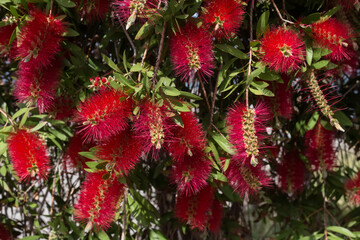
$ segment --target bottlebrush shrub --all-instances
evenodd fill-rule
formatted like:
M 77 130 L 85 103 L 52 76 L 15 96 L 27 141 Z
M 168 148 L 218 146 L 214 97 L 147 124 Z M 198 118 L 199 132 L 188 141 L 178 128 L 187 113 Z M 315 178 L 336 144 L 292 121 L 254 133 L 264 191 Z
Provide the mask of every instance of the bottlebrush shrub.
M 137 20 L 143 22 L 144 22 L 151 16 L 157 13 L 159 4 L 163 1 L 161 0 L 114 0 L 112 4 L 113 4 L 114 12 L 115 16 L 121 21 L 128 24 L 126 24 L 126 29 L 127 29 Z
M 177 32 L 176 35 L 172 35 L 170 41 L 170 55 L 176 74 L 184 81 L 192 81 L 196 73 L 198 73 L 203 77 L 209 77 L 213 74 L 214 62 L 213 47 L 211 38 L 208 32 L 202 27 L 198 28 L 194 23 L 190 22 L 181 28 L 180 32 Z
M 136 117 L 134 125 L 136 135 L 139 139 L 144 145 L 144 153 L 147 154 L 151 151 L 153 158 L 157 158 L 159 150 L 161 149 L 165 141 L 169 141 L 171 138 L 171 128 L 175 126 L 169 116 L 169 112 L 166 106 L 159 107 L 156 103 L 151 102 L 150 100 L 146 99 L 141 103 L 139 115 Z
M 199 192 L 203 187 L 207 185 L 206 181 L 210 175 L 211 169 L 211 164 L 210 160 L 206 158 L 204 151 L 195 151 L 192 156 L 185 155 L 183 161 L 178 161 L 173 164 L 173 168 L 170 174 L 170 177 L 173 183 L 177 185 L 177 190 L 179 194 L 184 194 L 188 196 L 193 195 Z
M 132 112 L 132 101 L 123 91 L 106 88 L 96 93 L 87 99 L 79 106 L 79 110 L 75 114 L 74 121 L 79 124 L 79 133 L 83 134 L 86 141 L 100 140 L 104 140 L 121 132 L 127 125 L 127 121 Z
M 279 177 L 279 186 L 282 191 L 292 194 L 302 191 L 305 183 L 306 168 L 299 155 L 300 154 L 293 150 L 284 154 L 283 158 L 281 162 L 277 168 L 277 173 Z
M 37 106 L 40 113 L 46 112 L 51 109 L 54 102 L 54 96 L 56 96 L 56 91 L 59 85 L 62 69 L 62 61 L 56 57 L 46 68 L 34 68 L 31 63 L 27 62 L 27 63 L 22 62 L 19 66 L 18 75 L 18 79 L 16 80 L 13 94 L 18 101 L 24 103 L 29 106 Z
M 166 149 L 171 155 L 175 161 L 182 161 L 185 156 L 193 156 L 196 151 L 202 152 L 205 148 L 205 135 L 200 124 L 199 125 L 198 120 L 195 116 L 193 112 L 181 112 L 180 116 L 183 123 L 183 127 L 179 126 L 175 126 L 172 130 L 172 139 L 167 142 Z
M 272 181 L 267 174 L 262 168 L 262 163 L 260 163 L 255 167 L 248 162 L 246 162 L 243 164 L 239 164 L 236 154 L 233 159 L 231 159 L 229 166 L 225 173 L 226 177 L 228 178 L 228 182 L 240 196 L 244 196 L 246 194 L 251 195 L 249 196 L 255 195 L 260 191 L 262 187 L 269 187 Z
M 17 26 L 16 24 L 10 24 L 8 25 L 7 25 L 0 27 L 0 56 L 5 58 L 6 57 L 14 58 L 16 53 L 16 41 L 9 45 L 10 40 L 12 35 L 14 31 Z
M 321 19 L 315 23 L 311 25 L 312 32 L 312 36 L 314 40 L 314 45 L 331 50 L 330 54 L 325 57 L 335 61 L 341 61 L 345 59 L 350 59 L 350 51 L 349 45 L 351 44 L 352 32 L 349 26 L 346 25 L 333 18 L 328 19 Z
M 204 188 L 197 194 L 188 196 L 184 194 L 183 195 L 179 194 L 177 197 L 175 207 L 175 214 L 178 219 L 185 223 L 189 224 L 192 229 L 197 228 L 202 232 L 205 228 L 209 217 L 207 213 L 211 207 L 214 195 L 214 189 L 209 185 Z
M 330 88 L 329 84 L 325 84 L 321 87 L 320 87 L 315 75 L 314 71 L 312 70 L 313 71 L 308 71 L 304 76 L 306 82 L 308 87 L 309 92 L 311 93 L 311 97 L 307 98 L 309 99 L 313 99 L 313 100 L 324 116 L 326 116 L 329 120 L 331 125 L 335 127 L 336 129 L 340 131 L 344 131 L 344 130 L 340 125 L 338 121 L 334 116 L 334 112 L 331 108 L 325 94 L 323 93 L 329 88 Z
M 58 19 L 52 16 L 46 16 L 46 14 L 38 10 L 31 11 L 30 19 L 21 29 L 18 39 L 17 45 L 18 57 L 28 64 L 33 68 L 38 69 L 42 67 L 48 67 L 54 58 L 57 53 L 61 50 L 60 43 L 62 40 L 62 34 L 64 34 L 66 29 L 65 23 Z
M 346 181 L 344 186 L 347 193 L 349 199 L 353 204 L 358 205 L 360 204 L 360 172 L 358 172 L 356 176 L 353 178 Z
M 82 139 L 83 139 L 82 135 L 80 134 L 74 134 L 74 135 L 69 141 L 64 157 L 65 162 L 66 166 L 70 166 L 72 168 L 76 168 L 83 169 L 87 167 L 85 163 L 86 162 L 91 160 L 83 156 L 79 155 L 79 152 L 83 152 L 90 151 L 88 150 L 96 145 L 92 143 L 84 143 Z
M 107 173 L 105 171 L 94 173 L 88 173 L 82 187 L 78 201 L 74 207 L 75 209 L 74 214 L 76 219 L 81 222 L 87 225 L 87 229 L 89 230 L 94 227 L 97 229 L 102 228 L 100 229 L 106 230 L 115 219 L 115 214 L 118 209 L 118 204 L 120 199 L 123 195 L 125 186 L 118 181 L 117 177 L 110 178 L 106 180 L 103 179 L 103 175 Z
M 297 70 L 304 61 L 305 51 L 305 45 L 303 41 L 296 32 L 291 29 L 287 29 L 283 27 L 273 27 L 268 31 L 266 32 L 261 40 L 261 46 L 260 51 L 262 54 L 261 61 L 268 66 L 271 70 L 278 71 L 282 73 L 287 73 L 288 71 L 292 71 Z
M 274 107 L 274 111 L 275 115 L 276 113 L 285 118 L 290 119 L 291 119 L 294 111 L 293 105 L 293 101 L 292 86 L 288 85 L 289 80 L 287 76 L 285 78 L 283 75 L 283 79 L 284 83 L 274 83 L 274 92 L 275 98 L 272 98 L 273 103 Z
M 78 10 L 81 17 L 86 19 L 86 21 L 91 22 L 92 22 L 103 19 L 110 10 L 110 5 L 111 1 L 109 0 L 76 0 L 75 2 L 77 6 L 77 10 Z
M 138 140 L 135 136 L 134 132 L 129 129 L 127 129 L 117 134 L 112 136 L 107 140 L 102 142 L 101 145 L 97 146 L 95 156 L 100 159 L 110 161 L 110 163 L 116 164 L 116 167 L 119 172 L 124 175 L 127 175 L 130 170 L 132 170 L 139 161 L 143 151 L 143 143 Z
M 309 162 L 314 170 L 319 170 L 317 169 L 326 170 L 331 170 L 335 164 L 336 158 L 336 153 L 333 144 L 334 144 L 335 136 L 334 132 L 326 129 L 322 126 L 319 121 L 316 126 L 311 130 L 306 132 L 305 137 L 305 154 L 309 161 Z
M 232 37 L 234 37 L 237 31 L 240 27 L 243 21 L 244 7 L 245 2 L 236 0 L 205 0 L 205 6 L 202 10 L 201 18 L 203 22 L 208 29 L 216 38 L 221 39 L 228 39 L 228 40 Z
M 8 150 L 13 167 L 16 173 L 21 181 L 33 179 L 37 176 L 41 179 L 46 179 L 47 176 L 50 169 L 50 160 L 47 154 L 46 146 L 44 142 L 37 134 L 26 129 L 18 129 L 11 133 L 10 133 L 7 139 L 8 146 Z
M 226 122 L 230 127 L 228 130 L 230 138 L 230 142 L 233 144 L 237 151 L 235 161 L 238 161 L 237 164 L 244 164 L 250 162 L 254 165 L 258 164 L 258 159 L 261 157 L 262 153 L 263 146 L 261 146 L 261 142 L 265 137 L 266 123 L 270 117 L 270 113 L 269 110 L 263 102 L 259 102 L 254 108 L 247 108 L 242 102 L 238 102 L 230 109 L 227 115 Z

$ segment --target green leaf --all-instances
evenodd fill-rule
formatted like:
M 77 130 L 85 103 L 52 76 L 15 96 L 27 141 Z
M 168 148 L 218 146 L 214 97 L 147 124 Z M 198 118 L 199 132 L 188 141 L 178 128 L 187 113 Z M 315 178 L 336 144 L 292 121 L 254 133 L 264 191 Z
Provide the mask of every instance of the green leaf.
M 183 96 L 184 96 L 189 99 L 200 100 L 202 100 L 202 98 L 194 94 L 184 91 L 180 91 L 180 95 Z
M 274 93 L 267 89 L 266 88 L 262 89 L 261 88 L 255 89 L 250 87 L 249 90 L 256 95 L 262 95 L 266 96 L 271 97 L 275 96 Z
M 314 63 L 313 66 L 315 69 L 320 69 L 328 65 L 330 61 L 331 60 L 321 60 L 321 61 Z
M 140 72 L 143 68 L 141 65 L 141 63 L 136 63 L 138 64 L 133 65 L 130 70 L 130 72 Z
M 309 66 L 311 65 L 313 57 L 313 49 L 309 46 L 307 46 L 306 49 L 306 60 Z
M 119 81 L 126 86 L 127 86 L 134 89 L 136 84 L 135 82 L 131 80 L 126 78 L 126 77 L 121 74 L 117 73 L 114 73 L 114 77 Z
M 104 54 L 102 54 L 102 57 L 105 62 L 110 67 L 115 71 L 117 72 L 121 72 L 121 71 L 115 63 L 108 57 Z
M 220 147 L 226 152 L 234 156 L 235 152 L 231 143 L 224 137 L 217 133 L 212 132 L 211 136 Z
M 232 46 L 225 44 L 215 44 L 215 47 L 219 49 L 224 52 L 228 53 L 240 59 L 248 59 L 248 56 L 240 50 Z
M 63 36 L 68 37 L 75 37 L 80 35 L 78 32 L 71 28 L 68 28 L 64 34 Z
M 150 233 L 150 240 L 166 240 L 166 237 L 158 230 L 151 230 Z
M 88 161 L 84 163 L 91 169 L 96 170 L 97 170 L 96 166 L 98 165 L 98 162 L 94 161 Z M 80 154 L 81 153 L 83 152 L 79 152 L 79 154 L 81 155 L 83 154 Z
M 311 24 L 319 20 L 321 16 L 321 14 L 319 13 L 313 13 L 309 15 L 302 20 L 302 23 L 305 24 Z
M 330 226 L 326 228 L 328 229 L 326 230 L 333 232 L 339 233 L 348 237 L 355 238 L 356 236 L 349 230 L 345 228 L 338 226 Z
M 95 153 L 89 152 L 79 152 L 78 154 L 85 157 L 89 159 L 95 160 L 99 159 L 93 154 Z
M 1 156 L 6 152 L 7 148 L 7 144 L 3 142 L 0 142 L 0 156 Z
M 217 173 L 211 173 L 211 176 L 215 179 L 223 182 L 227 182 L 227 177 L 226 179 L 225 175 L 220 172 L 215 172 Z
M 64 7 L 67 8 L 72 8 L 76 6 L 77 5 L 73 2 L 69 0 L 56 0 L 56 1 L 59 5 Z
M 162 89 L 164 93 L 165 94 L 169 96 L 177 96 L 181 95 L 181 92 L 177 89 L 173 87 L 167 86 L 162 86 Z
M 24 126 L 25 123 L 28 118 L 30 110 L 32 109 L 28 108 L 27 107 L 27 112 L 26 110 L 20 122 L 19 127 L 19 128 L 23 128 L 21 127 Z
M 320 115 L 319 112 L 315 111 L 312 116 L 308 122 L 306 127 L 306 131 L 312 130 L 315 126 L 318 121 Z
M 261 15 L 259 20 L 257 24 L 256 31 L 257 38 L 259 38 L 264 32 L 268 24 L 269 16 L 270 16 L 270 12 L 268 10 L 266 11 Z
M 102 240 L 110 240 L 109 236 L 101 229 L 100 230 L 97 235 L 98 235 L 99 239 Z
M 142 25 L 142 26 L 138 32 L 135 37 L 136 40 L 141 40 L 145 38 L 153 31 L 154 27 L 153 25 L 148 23 L 147 21 L 146 23 Z
M 12 116 L 12 120 L 16 120 L 15 119 L 28 111 L 32 110 L 33 109 L 35 108 L 33 107 L 29 108 L 25 107 L 26 108 L 23 108 L 19 110 Z
M 351 120 L 344 112 L 340 111 L 336 111 L 334 114 L 334 117 L 338 120 L 340 125 L 344 127 L 349 126 L 347 127 L 351 127 L 353 126 L 353 122 Z
M 280 74 L 276 73 L 272 71 L 267 68 L 264 69 L 266 70 L 257 77 L 263 80 L 269 81 L 273 81 L 277 80 L 281 78 Z
M 34 132 L 40 129 L 45 126 L 48 122 L 44 121 L 43 122 L 39 122 L 36 126 L 31 129 L 31 132 Z
M 341 6 L 335 6 L 335 7 L 326 12 L 323 16 L 324 17 L 329 18 L 339 11 L 340 7 Z
M 269 84 L 265 82 L 261 81 L 253 81 L 252 80 L 251 85 L 257 88 L 258 89 L 263 89 L 267 87 L 268 85 L 269 87 Z

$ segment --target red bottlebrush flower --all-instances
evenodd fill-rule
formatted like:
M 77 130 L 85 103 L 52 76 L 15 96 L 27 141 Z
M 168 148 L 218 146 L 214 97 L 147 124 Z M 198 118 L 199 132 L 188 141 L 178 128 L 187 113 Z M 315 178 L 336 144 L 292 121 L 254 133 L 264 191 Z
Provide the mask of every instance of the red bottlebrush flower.
M 75 115 L 75 121 L 81 125 L 79 132 L 84 134 L 85 139 L 89 141 L 94 140 L 104 140 L 113 135 L 115 135 L 122 131 L 127 125 L 127 120 L 132 112 L 132 99 L 127 99 L 127 96 L 124 92 L 111 89 L 105 89 L 97 93 L 96 93 L 80 105 L 80 110 Z
M 186 155 L 182 162 L 177 162 L 173 165 L 173 169 L 170 175 L 173 183 L 177 185 L 177 189 L 179 194 L 184 194 L 188 196 L 193 195 L 200 191 L 203 187 L 207 185 L 206 181 L 210 175 L 211 169 L 211 163 L 206 157 L 204 153 L 199 151 L 195 151 L 192 156 Z
M 111 137 L 106 141 L 104 141 L 101 145 L 97 147 L 96 154 L 95 154 L 99 159 L 106 160 L 110 161 L 111 163 L 115 163 L 118 171 L 123 175 L 127 175 L 130 170 L 132 170 L 139 161 L 143 150 L 143 144 L 136 138 L 134 133 L 128 129 L 123 131 L 118 134 Z
M 11 44 L 9 45 L 10 40 L 13 33 L 17 25 L 16 24 L 12 24 L 10 25 L 6 25 L 2 27 L 0 27 L 0 56 L 14 58 L 16 50 L 16 46 L 15 41 Z
M 291 119 L 294 111 L 293 106 L 293 102 L 292 87 L 287 85 L 289 80 L 287 77 L 283 77 L 284 82 L 283 84 L 279 83 L 275 83 L 274 86 L 274 93 L 275 97 L 274 102 L 275 107 L 274 112 L 279 114 L 283 117 L 289 119 Z
M 236 0 L 207 0 L 202 12 L 201 18 L 206 26 L 210 29 L 212 34 L 219 39 L 229 39 L 235 35 L 242 23 L 244 11 L 244 2 Z
M 233 187 L 235 191 L 239 193 L 239 195 L 244 196 L 246 193 L 250 195 L 256 195 L 260 191 L 263 186 L 265 187 L 270 186 L 271 180 L 263 170 L 261 169 L 262 167 L 260 163 L 255 167 L 254 167 L 249 163 L 242 164 L 238 164 L 236 159 L 232 159 L 227 170 L 225 174 L 227 176 L 229 185 Z
M 172 139 L 167 142 L 167 150 L 172 156 L 176 161 L 181 161 L 185 156 L 185 155 L 189 156 L 193 156 L 196 151 L 203 151 L 205 147 L 205 135 L 197 119 L 194 114 L 195 113 L 189 112 L 181 112 L 180 115 L 183 123 L 183 127 L 179 126 L 172 128 Z
M 161 0 L 114 0 L 113 3 L 114 13 L 117 18 L 121 21 L 125 23 L 126 23 L 126 29 L 127 29 L 137 20 L 143 21 L 147 20 L 150 16 L 156 14 L 157 12 L 158 5 L 163 1 Z
M 82 186 L 79 199 L 76 205 L 74 206 L 75 210 L 74 214 L 76 219 L 82 223 L 87 224 L 87 228 L 92 228 L 94 225 L 96 229 L 102 228 L 100 229 L 106 230 L 114 220 L 115 216 L 118 206 L 120 200 L 123 195 L 124 191 L 124 185 L 120 183 L 116 177 L 105 180 L 101 177 L 108 172 L 103 171 L 102 172 L 92 173 L 88 173 L 85 181 Z
M 355 177 L 346 181 L 345 184 L 345 189 L 349 197 L 351 202 L 356 205 L 359 205 L 360 203 L 360 173 L 359 171 Z
M 136 135 L 139 139 L 144 145 L 144 151 L 146 155 L 151 151 L 154 158 L 156 158 L 160 149 L 164 143 L 165 139 L 169 140 L 171 133 L 171 128 L 175 125 L 172 124 L 166 107 L 164 106 L 160 107 L 153 103 L 149 100 L 145 100 L 140 107 L 140 113 L 138 117 L 135 121 L 134 126 Z
M 279 176 L 279 186 L 281 190 L 285 192 L 294 193 L 298 191 L 302 191 L 304 186 L 305 180 L 305 173 L 306 169 L 305 165 L 300 158 L 298 152 L 292 151 L 285 154 L 281 163 L 278 165 L 277 172 Z
M 297 33 L 290 29 L 286 29 L 282 27 L 273 28 L 265 33 L 261 41 L 261 50 L 263 53 L 261 60 L 264 63 L 269 66 L 270 69 L 284 73 L 286 73 L 290 70 L 291 71 L 297 70 L 302 62 L 304 61 L 305 49 L 305 45 L 302 39 L 298 35 Z
M 305 154 L 314 170 L 321 169 L 327 170 L 331 170 L 335 163 L 336 159 L 336 155 L 335 150 L 333 145 L 335 138 L 334 140 L 335 135 L 333 131 L 326 130 L 320 123 L 316 123 L 318 124 L 311 130 L 306 132 L 305 137 L 305 142 L 306 150 Z
M 89 151 L 90 148 L 94 147 L 94 144 L 84 143 L 82 140 L 82 136 L 79 134 L 75 134 L 70 140 L 64 156 L 65 162 L 68 165 L 73 168 L 79 168 L 83 169 L 87 167 L 85 163 L 86 162 L 91 160 L 83 156 L 79 155 L 79 152 Z
M 209 224 L 209 228 L 213 233 L 217 233 L 221 227 L 223 215 L 223 207 L 219 200 L 215 198 L 214 198 L 211 209 L 210 213 L 210 217 L 208 222 Z
M 172 36 L 170 42 L 170 54 L 173 65 L 177 75 L 184 81 L 191 81 L 194 77 L 198 71 L 203 77 L 205 76 L 210 77 L 213 73 L 212 69 L 214 68 L 214 56 L 212 51 L 213 47 L 211 38 L 208 32 L 203 28 L 199 28 L 193 23 L 189 23 L 183 27 L 181 31 Z
M 214 193 L 214 189 L 209 185 L 201 190 L 198 194 L 194 195 L 188 196 L 184 194 L 179 196 L 178 194 L 175 206 L 175 214 L 178 219 L 185 223 L 189 224 L 191 228 L 198 228 L 201 232 L 205 228 L 207 223 L 208 217 L 207 213 L 211 206 L 213 198 Z
M 65 120 L 69 118 L 73 115 L 74 111 L 73 103 L 72 99 L 68 96 L 63 96 L 65 95 L 58 97 L 57 97 L 54 102 L 50 111 L 53 115 L 55 119 L 60 120 Z
M 47 154 L 46 146 L 43 140 L 35 133 L 29 131 L 25 129 L 19 129 L 12 133 L 11 132 L 7 139 L 8 147 L 9 154 L 15 171 L 21 180 L 28 180 L 38 175 L 40 179 L 45 179 L 50 169 L 50 160 Z
M 3 240 L 12 240 L 13 238 L 10 231 L 9 230 L 6 226 L 0 223 L 0 239 Z
M 313 38 L 317 46 L 328 49 L 332 51 L 330 54 L 326 55 L 327 58 L 334 61 L 341 61 L 346 59 L 350 59 L 351 48 L 350 50 L 349 45 L 351 42 L 351 32 L 350 27 L 342 23 L 335 19 L 331 18 L 327 20 L 321 20 L 313 24 L 312 23 L 312 28 Z
M 251 161 L 251 164 L 256 165 L 260 156 L 261 156 L 263 151 L 260 143 L 265 137 L 264 133 L 265 133 L 266 128 L 265 124 L 270 117 L 270 113 L 268 109 L 264 103 L 260 103 L 253 109 L 247 108 L 246 106 L 239 102 L 233 108 L 229 110 L 227 117 L 227 123 L 230 127 L 229 131 L 230 141 L 233 144 L 237 151 L 237 156 L 236 160 L 239 160 L 238 164 L 244 164 Z
M 86 19 L 88 22 L 92 22 L 103 19 L 110 10 L 110 5 L 111 1 L 109 0 L 76 0 L 76 5 L 81 17 Z
M 62 21 L 57 19 L 52 16 L 46 16 L 43 12 L 37 11 L 31 11 L 31 18 L 21 30 L 20 34 L 18 38 L 18 55 L 23 61 L 28 63 L 33 68 L 37 68 L 49 66 L 51 62 L 55 57 L 55 56 L 60 50 L 60 43 L 62 39 L 62 34 L 64 34 L 66 30 L 65 25 Z
M 15 88 L 13 94 L 18 101 L 25 103 L 30 106 L 35 105 L 38 107 L 40 113 L 48 111 L 52 106 L 57 89 L 59 85 L 62 67 L 62 63 L 57 58 L 52 64 L 42 69 L 33 68 L 31 64 L 27 63 L 21 63 L 19 68 L 18 75 L 19 76 L 15 84 Z

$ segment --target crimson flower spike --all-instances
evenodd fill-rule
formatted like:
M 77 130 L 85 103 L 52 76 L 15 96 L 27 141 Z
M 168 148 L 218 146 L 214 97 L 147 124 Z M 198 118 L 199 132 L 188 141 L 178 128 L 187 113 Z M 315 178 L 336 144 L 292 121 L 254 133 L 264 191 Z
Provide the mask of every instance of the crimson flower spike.
M 346 181 L 344 187 L 350 200 L 353 204 L 358 205 L 360 204 L 360 172 L 358 172 L 356 176 Z
M 290 119 L 291 119 L 294 111 L 293 104 L 293 99 L 292 88 L 290 85 L 288 88 L 289 78 L 287 75 L 283 75 L 282 78 L 284 82 L 285 83 L 274 83 L 274 92 L 275 98 L 271 98 L 274 105 L 274 114 L 278 114 L 285 118 Z
M 123 175 L 127 175 L 135 166 L 139 161 L 143 151 L 143 143 L 138 140 L 135 136 L 134 132 L 129 129 L 126 129 L 116 135 L 111 136 L 108 140 L 102 142 L 101 145 L 97 146 L 96 153 L 95 155 L 100 159 L 109 161 L 111 164 L 115 164 L 117 170 Z
M 76 1 L 77 8 L 81 16 L 81 17 L 85 18 L 88 22 L 95 22 L 93 21 L 104 19 L 106 15 L 109 11 L 110 9 L 110 5 L 111 1 L 109 0 L 76 0 L 75 3 Z
M 65 24 L 60 20 L 52 16 L 47 16 L 42 12 L 38 10 L 31 11 L 30 19 L 21 30 L 18 39 L 18 57 L 22 59 L 29 64 L 34 68 L 47 67 L 55 57 L 55 55 L 61 50 L 60 44 L 62 37 L 66 30 Z
M 14 132 L 10 133 L 7 139 L 9 155 L 13 165 L 15 171 L 21 180 L 29 180 L 33 178 L 37 175 L 42 179 L 46 179 L 48 173 L 50 169 L 50 160 L 47 151 L 46 146 L 44 142 L 37 134 L 26 129 L 19 129 Z
M 336 159 L 336 154 L 335 149 L 333 145 L 334 144 L 335 136 L 334 132 L 326 129 L 322 126 L 319 121 L 316 126 L 311 130 L 306 132 L 305 137 L 305 154 L 309 161 L 313 169 L 316 170 L 320 168 L 326 170 L 331 170 L 335 163 Z
M 69 141 L 64 157 L 65 162 L 66 166 L 71 166 L 69 167 L 83 169 L 87 167 L 85 163 L 87 161 L 91 161 L 91 160 L 83 156 L 79 155 L 79 152 L 88 151 L 91 147 L 95 147 L 93 143 L 84 143 L 82 139 L 83 138 L 81 134 L 79 134 L 75 133 L 74 135 Z
M 98 140 L 104 140 L 122 131 L 127 125 L 127 118 L 131 115 L 132 107 L 132 100 L 127 98 L 127 96 L 124 92 L 106 88 L 88 98 L 80 105 L 79 110 L 75 115 L 75 121 L 80 125 L 79 129 L 79 133 L 82 133 L 87 141 Z
M 170 42 L 170 55 L 176 74 L 184 81 L 192 81 L 198 71 L 202 77 L 209 77 L 213 75 L 214 61 L 213 46 L 211 37 L 207 31 L 203 27 L 198 28 L 195 23 L 190 22 L 185 25 L 181 30 L 171 37 Z
M 327 117 L 329 120 L 331 125 L 335 127 L 338 130 L 344 132 L 344 130 L 341 126 L 336 118 L 334 118 L 334 112 L 331 108 L 325 94 L 319 85 L 317 80 L 315 76 L 314 70 L 312 70 L 303 75 L 307 84 L 310 92 L 316 104 L 319 108 L 323 115 Z
M 153 157 L 157 158 L 159 150 L 162 148 L 163 144 L 171 138 L 171 128 L 175 126 L 170 118 L 168 110 L 166 106 L 159 107 L 156 103 L 152 103 L 150 100 L 146 99 L 140 106 L 140 112 L 135 121 L 134 125 L 136 136 L 144 145 L 144 150 L 145 154 L 152 152 Z
M 178 219 L 185 223 L 189 224 L 192 229 L 197 228 L 201 231 L 205 230 L 208 220 L 208 214 L 207 214 L 211 207 L 213 201 L 214 193 L 214 189 L 209 185 L 208 185 L 197 194 L 188 196 L 184 194 L 183 195 L 179 194 L 177 197 L 175 207 L 175 214 Z
M 292 194 L 298 191 L 302 191 L 305 183 L 305 178 L 306 168 L 299 155 L 295 150 L 285 153 L 281 162 L 278 166 L 277 171 L 279 178 L 279 187 L 283 192 L 287 192 Z
M 230 38 L 235 36 L 243 21 L 244 9 L 245 2 L 240 0 L 205 0 L 205 6 L 202 10 L 202 13 L 200 17 L 208 29 L 216 38 L 221 39 L 225 39 L 230 40 Z
M 12 35 L 14 31 L 17 26 L 15 23 L 11 23 L 4 26 L 0 27 L 0 57 L 8 57 L 13 58 L 15 57 L 16 49 L 16 40 L 11 44 L 9 45 L 10 40 Z M 7 21 L 4 22 L 7 23 Z
M 75 210 L 74 214 L 76 219 L 86 225 L 85 231 L 89 231 L 93 228 L 106 230 L 114 220 L 116 212 L 118 208 L 118 204 L 124 192 L 125 185 L 121 184 L 115 176 L 106 180 L 103 179 L 103 175 L 108 172 L 105 171 L 94 173 L 88 173 L 82 187 L 77 204 L 74 206 Z
M 230 109 L 227 115 L 227 123 L 230 127 L 229 132 L 230 138 L 230 142 L 233 144 L 237 151 L 235 159 L 239 161 L 237 164 L 244 164 L 250 161 L 253 166 L 255 166 L 258 164 L 258 160 L 262 153 L 261 141 L 265 138 L 265 132 L 266 128 L 265 124 L 270 117 L 270 113 L 268 108 L 266 107 L 264 103 L 258 103 L 255 108 L 249 108 L 240 102 L 236 104 Z
M 304 42 L 295 31 L 282 27 L 274 28 L 274 27 L 265 33 L 261 41 L 261 46 L 260 50 L 263 55 L 261 61 L 265 64 L 272 70 L 284 73 L 297 70 L 304 61 L 305 51 L 305 44 Z

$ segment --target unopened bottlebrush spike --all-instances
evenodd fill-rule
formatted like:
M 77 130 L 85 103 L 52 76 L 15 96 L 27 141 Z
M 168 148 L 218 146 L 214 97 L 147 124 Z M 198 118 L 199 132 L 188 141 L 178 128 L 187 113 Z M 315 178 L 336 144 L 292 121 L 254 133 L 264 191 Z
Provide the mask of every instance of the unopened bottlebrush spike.
M 319 85 L 315 75 L 314 70 L 310 71 L 309 71 L 304 75 L 305 79 L 305 80 L 314 100 L 322 113 L 325 116 L 329 119 L 331 125 L 335 127 L 338 130 L 344 132 L 344 130 L 341 126 L 336 118 L 334 118 L 334 112 L 331 108 L 324 94 Z
M 7 139 L 9 155 L 14 169 L 17 174 L 21 180 L 30 180 L 37 176 L 41 179 L 46 179 L 50 169 L 50 161 L 44 141 L 37 134 L 26 129 L 18 129 L 11 133 Z

